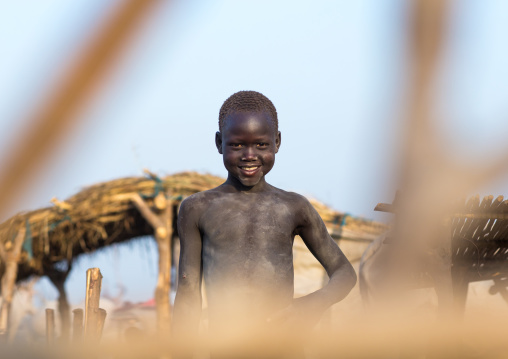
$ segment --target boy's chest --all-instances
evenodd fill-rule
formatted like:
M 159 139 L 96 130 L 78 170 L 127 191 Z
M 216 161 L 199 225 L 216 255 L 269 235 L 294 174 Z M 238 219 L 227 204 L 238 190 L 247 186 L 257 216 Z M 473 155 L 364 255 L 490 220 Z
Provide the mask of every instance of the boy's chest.
M 207 209 L 200 221 L 200 225 L 204 241 L 215 246 L 228 245 L 248 246 L 265 247 L 275 247 L 292 243 L 296 226 L 294 213 L 290 207 L 285 204 L 274 201 L 225 200 L 213 204 Z

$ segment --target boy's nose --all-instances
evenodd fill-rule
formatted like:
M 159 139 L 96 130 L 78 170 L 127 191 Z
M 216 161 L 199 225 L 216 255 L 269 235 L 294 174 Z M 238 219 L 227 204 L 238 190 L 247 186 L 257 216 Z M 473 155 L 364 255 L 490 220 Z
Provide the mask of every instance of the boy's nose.
M 246 147 L 243 153 L 242 160 L 255 160 L 256 158 L 256 154 L 254 148 L 250 147 Z

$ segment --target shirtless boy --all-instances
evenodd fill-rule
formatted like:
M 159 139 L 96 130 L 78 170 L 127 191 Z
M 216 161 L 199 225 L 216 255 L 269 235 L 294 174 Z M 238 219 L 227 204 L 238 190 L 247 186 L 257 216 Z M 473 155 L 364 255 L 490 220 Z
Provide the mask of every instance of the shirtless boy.
M 269 322 L 300 324 L 314 324 L 328 307 L 344 298 L 356 284 L 355 271 L 335 242 L 330 237 L 322 220 L 308 200 L 301 195 L 276 188 L 266 182 L 265 177 L 272 168 L 281 143 L 276 110 L 271 101 L 262 94 L 252 91 L 242 91 L 234 94 L 226 100 L 220 110 L 219 129 L 215 138 L 217 148 L 222 157 L 228 176 L 226 182 L 216 188 L 190 196 L 181 205 L 178 220 L 178 229 L 181 245 L 178 288 L 174 308 L 173 325 L 175 332 L 197 333 L 201 312 L 201 279 L 203 274 L 208 302 L 209 326 L 211 330 L 225 326 L 265 324 Z M 327 285 L 321 289 L 301 298 L 293 299 L 294 289 L 294 280 L 292 246 L 295 235 L 300 235 L 311 252 L 324 267 L 330 279 Z M 301 168 L 305 170 L 305 164 L 301 162 Z

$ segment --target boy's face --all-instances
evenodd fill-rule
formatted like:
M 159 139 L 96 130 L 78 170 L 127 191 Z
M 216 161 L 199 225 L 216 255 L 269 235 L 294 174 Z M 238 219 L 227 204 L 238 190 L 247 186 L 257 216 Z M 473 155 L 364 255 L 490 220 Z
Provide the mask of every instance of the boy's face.
M 275 131 L 275 127 L 270 117 L 262 112 L 241 112 L 231 114 L 226 119 L 222 132 L 216 132 L 216 143 L 219 153 L 223 155 L 223 162 L 230 176 L 234 177 L 243 185 L 247 187 L 255 186 L 272 169 L 275 159 L 275 155 L 278 151 L 281 139 L 281 133 Z

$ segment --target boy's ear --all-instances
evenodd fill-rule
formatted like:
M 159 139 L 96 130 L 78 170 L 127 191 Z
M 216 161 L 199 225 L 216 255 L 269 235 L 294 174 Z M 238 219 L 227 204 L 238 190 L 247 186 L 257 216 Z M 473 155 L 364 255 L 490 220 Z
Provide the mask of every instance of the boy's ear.
M 215 135 L 215 141 L 217 149 L 219 153 L 219 154 L 223 154 L 222 147 L 222 135 L 218 130 Z
M 281 133 L 279 130 L 276 136 L 276 148 L 275 153 L 277 153 L 280 147 L 281 143 Z

